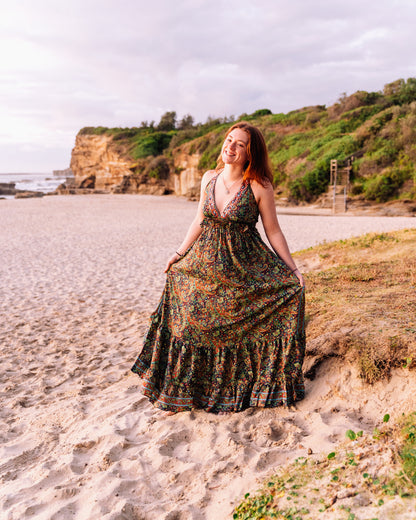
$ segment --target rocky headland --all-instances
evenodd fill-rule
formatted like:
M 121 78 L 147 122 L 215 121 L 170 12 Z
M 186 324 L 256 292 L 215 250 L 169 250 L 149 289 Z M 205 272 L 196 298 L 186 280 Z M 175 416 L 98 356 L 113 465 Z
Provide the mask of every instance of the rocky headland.
M 200 153 L 191 153 L 190 146 L 186 144 L 174 150 L 169 158 L 161 156 L 138 159 L 133 158 L 127 145 L 115 139 L 110 135 L 88 135 L 79 133 L 77 137 L 71 158 L 71 169 L 74 175 L 74 180 L 69 179 L 56 190 L 61 194 L 102 193 L 127 193 L 160 195 L 173 194 L 193 198 L 198 196 L 202 172 L 198 167 Z

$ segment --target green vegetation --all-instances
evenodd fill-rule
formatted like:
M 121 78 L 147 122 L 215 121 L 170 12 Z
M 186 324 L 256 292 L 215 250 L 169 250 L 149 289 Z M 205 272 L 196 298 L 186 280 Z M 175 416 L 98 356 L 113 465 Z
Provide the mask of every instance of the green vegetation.
M 263 131 L 270 153 L 276 187 L 281 195 L 289 197 L 294 202 L 304 201 L 311 202 L 328 189 L 330 160 L 337 159 L 340 167 L 348 160 L 353 158 L 352 196 L 383 202 L 397 198 L 416 199 L 416 78 L 410 78 L 406 81 L 401 79 L 386 85 L 382 92 L 371 92 L 359 91 L 349 96 L 343 94 L 335 104 L 327 108 L 323 106 L 307 107 L 284 114 L 274 114 L 268 109 L 260 109 L 251 114 L 243 114 L 236 120 L 248 120 Z M 161 155 L 169 158 L 181 146 L 186 153 L 200 153 L 199 166 L 201 172 L 214 167 L 226 128 L 235 121 L 234 117 L 210 118 L 203 124 L 194 122 L 194 118 L 188 113 L 177 123 L 176 111 L 165 112 L 158 124 L 143 122 L 139 128 L 83 128 L 79 133 L 85 135 L 108 135 L 125 146 L 126 153 L 136 160 L 151 158 Z M 171 170 L 175 171 L 172 161 Z
M 145 172 L 150 178 L 161 179 L 166 179 L 169 174 L 169 166 L 166 158 L 162 156 L 159 156 L 152 159 L 147 165 Z
M 413 512 L 416 504 L 416 411 L 408 415 L 404 415 L 394 426 L 387 426 L 389 415 L 384 416 L 383 425 L 369 433 L 346 431 L 346 440 L 336 452 L 314 458 L 299 457 L 293 462 L 279 469 L 278 473 L 269 479 L 255 495 L 247 493 L 243 501 L 235 508 L 233 516 L 234 520 L 268 520 L 274 518 L 290 520 L 310 520 L 318 518 L 324 513 L 331 513 L 333 518 L 356 520 L 363 517 L 355 515 L 364 503 L 368 508 L 375 508 L 383 518 L 388 510 L 388 501 L 397 496 L 402 501 L 394 503 L 396 514 L 400 510 L 404 514 Z

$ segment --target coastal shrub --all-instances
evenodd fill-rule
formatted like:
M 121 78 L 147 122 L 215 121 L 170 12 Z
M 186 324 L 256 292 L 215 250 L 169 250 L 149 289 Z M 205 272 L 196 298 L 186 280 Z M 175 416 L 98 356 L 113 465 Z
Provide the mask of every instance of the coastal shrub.
M 385 85 L 383 91 L 384 97 L 387 102 L 391 104 L 399 105 L 408 104 L 416 100 L 416 78 L 408 78 L 407 80 L 399 79 Z
M 144 158 L 150 156 L 155 156 L 159 155 L 168 147 L 173 135 L 172 133 L 158 132 L 154 132 L 138 139 L 135 143 L 134 147 L 132 150 L 131 154 L 134 159 Z
M 203 171 L 212 170 L 210 169 L 215 169 L 217 163 L 217 159 L 219 155 L 221 148 L 219 147 L 214 150 L 206 150 L 201 156 L 198 164 L 198 168 Z
M 113 136 L 113 139 L 116 140 L 131 139 L 136 137 L 139 135 L 145 135 L 147 131 L 146 129 L 142 128 L 132 127 L 134 128 L 123 128 L 109 129 Z
M 127 128 L 117 127 L 107 128 L 109 127 L 98 126 L 100 127 L 84 127 L 79 131 L 79 135 L 102 135 L 106 134 L 113 137 L 114 140 L 119 140 L 130 139 L 135 138 L 140 135 L 145 135 L 150 130 L 146 128 L 131 127 Z
M 341 94 L 340 99 L 339 97 L 338 102 L 331 106 L 328 111 L 329 118 L 335 118 L 343 113 L 359 107 L 363 105 L 365 96 L 363 91 L 358 91 L 348 96 L 345 92 Z
M 270 157 L 271 161 L 274 166 L 286 164 L 290 159 L 308 156 L 310 151 L 311 141 L 311 137 L 309 132 L 301 132 L 282 137 L 277 134 L 268 142 L 279 143 L 278 149 L 270 149 Z
M 284 170 L 277 168 L 272 168 L 273 174 L 273 182 L 274 186 L 279 186 L 283 184 L 286 180 L 287 176 Z
M 79 135 L 100 135 L 104 134 L 108 132 L 109 128 L 100 126 L 98 127 L 86 127 L 82 128 L 79 132 Z
M 239 118 L 240 120 L 244 120 L 251 121 L 258 118 L 268 115 L 272 114 L 271 110 L 267 109 L 259 109 L 249 115 L 245 114 L 242 114 Z M 246 117 L 241 117 L 244 115 Z
M 346 112 L 341 116 L 342 118 L 354 121 L 355 130 L 356 128 L 384 109 L 384 107 L 377 105 L 370 106 L 362 106 L 356 109 Z
M 307 115 L 305 119 L 305 124 L 308 126 L 314 126 L 324 118 L 326 114 L 326 112 L 321 110 L 314 110 L 307 114 Z
M 198 150 L 199 152 L 203 151 L 198 164 L 198 168 L 203 171 L 206 171 L 215 168 L 217 163 L 217 159 L 220 153 L 224 135 L 222 131 L 215 133 L 211 134 L 209 140 L 201 140 L 201 145 Z
M 170 142 L 169 147 L 171 149 L 173 149 L 185 143 L 194 139 L 198 136 L 198 129 L 196 128 L 189 128 L 187 129 L 178 131 L 176 134 L 174 134 Z
M 392 120 L 393 116 L 393 112 L 391 108 L 389 108 L 381 112 L 375 117 L 372 119 L 370 128 L 369 129 L 371 133 L 375 135 L 376 134 L 380 132 L 380 131 L 384 126 L 385 125 Z
M 297 201 L 304 201 L 309 202 L 325 191 L 329 183 L 329 166 L 324 163 L 320 163 L 315 169 L 307 173 L 302 177 L 290 182 L 289 187 L 290 196 Z
M 238 116 L 237 121 L 243 121 L 248 120 L 246 119 L 250 116 L 247 113 L 243 113 Z
M 170 169 L 167 161 L 164 156 L 158 156 L 151 160 L 146 168 L 144 173 L 148 175 L 149 177 L 157 179 L 168 179 Z
M 353 169 L 354 175 L 363 179 L 372 177 L 379 171 L 379 167 L 374 159 L 367 156 L 357 159 L 353 163 Z
M 384 140 L 383 145 L 385 146 L 375 146 L 373 152 L 369 154 L 368 153 L 369 157 L 375 161 L 378 167 L 383 168 L 392 164 L 396 159 L 398 155 L 399 151 L 393 143 L 389 141 L 385 142 Z
M 343 136 L 331 139 L 330 136 L 326 136 L 314 143 L 311 147 L 311 152 L 308 156 L 308 160 L 316 161 L 317 167 L 320 163 L 320 169 L 325 168 L 329 171 L 331 159 L 337 159 L 339 163 L 345 160 L 345 159 L 356 152 L 358 145 L 353 136 L 349 135 L 343 135 Z
M 394 167 L 382 174 L 377 175 L 367 181 L 364 185 L 364 193 L 366 198 L 370 200 L 374 200 L 378 202 L 385 202 L 391 198 L 397 196 L 399 188 L 403 185 L 404 181 L 412 174 L 406 169 L 401 169 L 398 167 Z
M 410 114 L 405 117 L 401 118 L 400 123 L 400 135 L 397 137 L 402 147 L 411 146 L 416 142 L 416 115 Z
M 273 151 L 278 149 L 280 148 L 284 138 L 280 133 L 274 132 L 270 132 L 270 131 L 266 133 L 265 138 L 266 144 L 268 148 L 271 157 Z
M 390 196 L 394 194 L 396 190 L 396 186 L 391 181 L 391 177 L 381 174 L 383 175 L 378 175 L 368 180 L 369 181 L 365 184 L 364 191 L 365 197 L 370 200 L 374 200 L 378 202 L 384 202 L 388 200 Z
M 364 189 L 364 187 L 362 183 L 354 183 L 350 188 L 350 193 L 353 195 L 359 195 L 363 193 Z
M 260 110 L 256 110 L 252 115 L 254 117 L 259 117 L 267 115 L 271 115 L 272 113 L 273 112 L 269 109 L 258 109 Z
M 287 115 L 283 113 L 276 113 L 278 114 L 273 114 L 271 118 L 270 117 L 270 122 L 273 124 L 279 124 L 284 125 L 287 123 L 288 119 Z
M 295 110 L 290 112 L 287 114 L 289 123 L 295 125 L 302 125 L 305 121 L 308 114 L 304 109 L 298 109 L 300 110 Z

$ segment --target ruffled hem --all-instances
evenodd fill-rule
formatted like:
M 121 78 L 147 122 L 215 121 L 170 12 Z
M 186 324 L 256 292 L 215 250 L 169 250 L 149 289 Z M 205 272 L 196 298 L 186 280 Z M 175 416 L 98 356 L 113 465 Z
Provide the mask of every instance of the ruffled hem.
M 169 338 L 165 331 L 159 335 L 158 339 L 169 343 L 167 359 L 149 357 L 150 352 L 145 346 L 131 370 L 144 380 L 142 387 L 143 394 L 158 408 L 167 411 L 179 412 L 200 409 L 215 413 L 222 412 L 238 412 L 250 407 L 258 407 L 267 408 L 281 406 L 289 406 L 302 399 L 305 394 L 302 370 L 304 339 L 298 336 L 279 338 L 274 337 L 259 343 L 248 344 L 244 341 L 241 347 L 225 348 L 220 351 L 210 351 L 201 347 L 195 348 L 188 343 L 175 338 Z

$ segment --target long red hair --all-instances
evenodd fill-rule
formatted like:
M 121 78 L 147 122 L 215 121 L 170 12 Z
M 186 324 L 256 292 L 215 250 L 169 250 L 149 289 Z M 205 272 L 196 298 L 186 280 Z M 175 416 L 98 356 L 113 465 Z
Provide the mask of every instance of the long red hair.
M 240 129 L 248 133 L 249 139 L 247 146 L 247 162 L 244 168 L 244 179 L 255 180 L 263 185 L 267 185 L 267 181 L 273 182 L 273 176 L 266 144 L 263 136 L 260 130 L 252 125 L 244 121 L 242 121 L 233 125 L 227 132 L 225 138 L 235 129 Z M 217 165 L 216 170 L 220 170 L 224 167 L 224 163 L 220 154 L 217 160 Z

